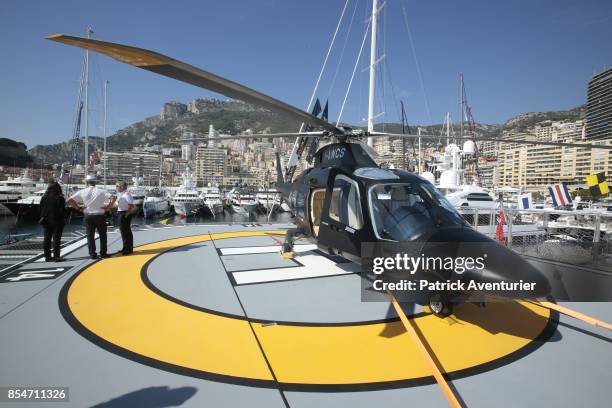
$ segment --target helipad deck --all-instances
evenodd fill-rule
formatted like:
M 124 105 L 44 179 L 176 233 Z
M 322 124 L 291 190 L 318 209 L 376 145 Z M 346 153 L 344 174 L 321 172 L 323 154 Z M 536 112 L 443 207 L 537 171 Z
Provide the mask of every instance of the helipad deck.
M 358 266 L 323 254 L 307 242 L 298 242 L 296 259 L 286 260 L 277 255 L 278 238 L 288 225 L 247 225 L 195 225 L 146 228 L 135 231 L 136 250 L 132 256 L 90 261 L 85 246 L 72 245 L 65 264 L 28 263 L 0 279 L 0 386 L 68 386 L 71 401 L 51 406 L 133 407 L 138 406 L 367 407 L 448 406 L 444 397 L 388 301 L 361 303 Z M 539 306 L 523 303 L 505 303 L 479 308 L 467 303 L 458 307 L 453 317 L 442 320 L 413 305 L 403 305 L 465 404 L 470 407 L 563 406 L 607 406 L 612 396 L 612 357 L 609 332 L 557 314 Z M 612 321 L 611 304 L 579 303 L 570 307 L 607 321 Z M 111 253 L 122 246 L 118 233 L 109 235 Z

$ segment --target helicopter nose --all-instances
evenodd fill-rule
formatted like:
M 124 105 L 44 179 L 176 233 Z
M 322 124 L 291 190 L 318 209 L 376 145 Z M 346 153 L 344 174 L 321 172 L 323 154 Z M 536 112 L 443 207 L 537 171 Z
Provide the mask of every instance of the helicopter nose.
M 467 273 L 467 279 L 483 284 L 479 294 L 513 299 L 534 299 L 550 295 L 551 286 L 546 276 L 517 253 L 495 242 L 483 248 L 487 254 L 486 266 L 480 271 L 471 271 Z M 502 286 L 502 290 L 497 289 Z
M 464 258 L 481 259 L 480 268 L 468 268 L 463 271 L 455 269 L 455 273 L 459 274 L 461 280 L 467 283 L 474 282 L 477 289 L 475 294 L 472 285 L 471 297 L 491 296 L 512 299 L 534 299 L 550 295 L 551 286 L 546 276 L 517 253 L 472 229 L 465 228 L 452 231 L 441 231 L 430 238 L 427 245 L 438 255 L 454 257 L 455 259 Z

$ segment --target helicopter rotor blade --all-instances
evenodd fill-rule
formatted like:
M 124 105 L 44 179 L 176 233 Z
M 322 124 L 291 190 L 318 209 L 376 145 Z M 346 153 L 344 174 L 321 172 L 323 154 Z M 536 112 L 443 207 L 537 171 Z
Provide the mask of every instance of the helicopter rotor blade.
M 247 87 L 214 74 L 155 52 L 140 48 L 114 43 L 60 34 L 56 34 L 46 38 L 50 40 L 74 46 L 104 54 L 124 63 L 222 94 L 226 96 L 259 106 L 284 115 L 317 128 L 322 128 L 334 134 L 340 134 L 344 132 L 330 123 L 293 106 Z
M 526 145 L 541 145 L 548 146 L 571 147 L 589 149 L 595 149 L 612 150 L 612 145 L 580 144 L 582 143 L 554 142 L 538 141 L 518 140 L 504 139 L 489 137 L 479 137 L 466 139 L 476 142 L 483 141 L 489 141 L 502 143 Z M 441 136 L 435 135 L 425 135 L 403 134 L 383 133 L 373 132 L 368 135 L 371 137 L 388 137 L 411 138 L 434 139 L 439 140 Z
M 234 140 L 260 139 L 271 138 L 287 138 L 306 137 L 311 138 L 324 136 L 326 132 L 315 131 L 317 132 L 305 132 L 289 133 L 251 134 L 242 134 L 227 136 L 223 136 L 211 138 L 206 137 L 188 138 L 181 139 L 175 140 L 175 142 L 194 141 L 211 141 Z

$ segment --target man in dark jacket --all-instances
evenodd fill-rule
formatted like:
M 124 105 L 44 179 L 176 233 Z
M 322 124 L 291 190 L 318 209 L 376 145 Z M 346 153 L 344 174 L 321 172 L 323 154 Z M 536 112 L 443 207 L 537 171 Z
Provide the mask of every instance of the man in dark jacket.
M 40 223 L 43 227 L 44 231 L 44 239 L 43 244 L 45 261 L 52 261 L 59 262 L 63 260 L 60 256 L 60 244 L 65 221 L 66 205 L 61 187 L 56 181 L 51 181 L 48 185 L 46 192 L 41 199 L 40 206 Z M 51 256 L 51 244 L 53 240 L 53 259 Z

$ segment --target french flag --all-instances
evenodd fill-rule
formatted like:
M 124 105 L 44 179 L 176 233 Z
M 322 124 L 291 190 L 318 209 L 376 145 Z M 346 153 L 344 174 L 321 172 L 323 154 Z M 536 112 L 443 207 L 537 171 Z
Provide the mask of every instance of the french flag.
M 549 193 L 550 193 L 554 206 L 566 206 L 572 204 L 572 199 L 567 187 L 566 183 L 562 183 L 548 186 Z
M 530 209 L 532 206 L 532 195 L 531 193 L 527 193 L 518 196 L 518 208 L 521 209 Z

